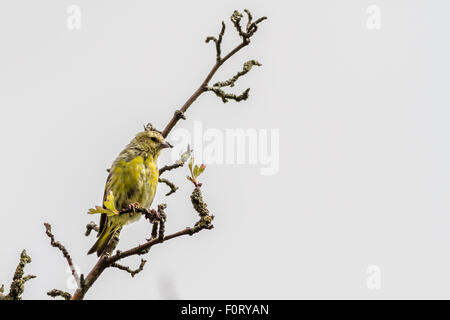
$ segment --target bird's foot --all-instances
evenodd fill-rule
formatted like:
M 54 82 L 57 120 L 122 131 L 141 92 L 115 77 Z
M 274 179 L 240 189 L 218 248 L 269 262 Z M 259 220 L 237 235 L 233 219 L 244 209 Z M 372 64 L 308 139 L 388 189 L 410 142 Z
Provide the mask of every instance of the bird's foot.
M 128 208 L 131 212 L 136 213 L 136 209 L 141 207 L 139 203 L 137 202 L 133 203 L 132 203 L 128 205 Z

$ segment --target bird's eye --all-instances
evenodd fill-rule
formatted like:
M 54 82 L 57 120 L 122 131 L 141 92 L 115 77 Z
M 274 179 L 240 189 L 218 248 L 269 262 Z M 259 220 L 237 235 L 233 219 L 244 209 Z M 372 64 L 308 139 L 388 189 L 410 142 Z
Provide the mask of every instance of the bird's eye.
M 156 137 L 152 137 L 151 140 L 154 142 L 158 142 L 157 138 Z

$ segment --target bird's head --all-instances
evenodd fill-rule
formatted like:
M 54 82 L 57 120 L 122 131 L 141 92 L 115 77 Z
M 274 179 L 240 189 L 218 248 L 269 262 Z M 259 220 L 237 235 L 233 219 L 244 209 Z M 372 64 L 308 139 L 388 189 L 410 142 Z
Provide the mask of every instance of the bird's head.
M 167 148 L 172 148 L 172 145 L 166 141 L 160 132 L 155 129 L 150 125 L 146 125 L 144 131 L 138 133 L 133 140 L 135 147 L 143 152 L 147 153 L 150 155 L 157 157 L 162 149 Z

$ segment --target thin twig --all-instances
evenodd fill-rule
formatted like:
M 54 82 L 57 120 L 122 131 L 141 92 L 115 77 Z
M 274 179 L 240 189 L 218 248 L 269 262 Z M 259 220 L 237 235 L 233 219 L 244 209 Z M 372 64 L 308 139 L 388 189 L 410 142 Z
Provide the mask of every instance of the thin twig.
M 149 241 L 152 239 L 154 239 L 158 237 L 158 231 L 159 223 L 157 222 L 155 222 L 152 227 L 152 228 L 151 238 L 146 240 Z
M 137 274 L 143 270 L 144 266 L 147 261 L 143 259 L 141 259 L 141 262 L 138 268 L 134 270 L 130 269 L 130 267 L 119 264 L 115 262 L 110 265 L 110 267 L 118 268 L 119 269 L 128 272 L 133 277 Z
M 241 36 L 244 40 L 245 38 L 245 33 L 242 29 L 240 22 L 243 16 L 243 15 L 236 10 L 235 10 L 232 15 L 230 19 L 237 31 L 240 37 Z
M 167 185 L 170 189 L 170 191 L 164 196 L 168 196 L 174 193 L 178 190 L 178 187 L 173 184 L 172 182 L 167 179 L 163 178 L 159 178 L 158 181 L 159 183 L 163 183 Z
M 168 171 L 179 168 L 184 166 L 184 165 L 191 156 L 193 151 L 190 147 L 190 145 L 188 145 L 187 148 L 187 150 L 181 154 L 180 159 L 178 159 L 175 163 L 171 165 L 167 165 L 159 169 L 159 176 L 160 176 L 166 171 Z
M 248 31 L 250 27 L 251 26 L 253 17 L 252 16 L 249 10 L 248 9 L 244 9 L 244 11 L 247 15 L 248 17 L 248 21 L 247 25 L 246 27 Z
M 258 61 L 254 60 L 246 61 L 243 65 L 243 70 L 239 72 L 231 78 L 225 81 L 220 82 L 216 82 L 213 86 L 214 87 L 225 87 L 227 86 L 234 87 L 235 83 L 238 79 L 246 74 L 250 71 L 253 66 L 261 66 L 261 65 Z
M 234 100 L 237 102 L 244 100 L 244 101 L 248 99 L 249 95 L 250 88 L 248 88 L 243 92 L 239 95 L 234 94 L 225 92 L 219 87 L 209 87 L 208 90 L 214 92 L 217 96 L 221 98 L 223 103 L 227 103 L 230 100 Z
M 80 278 L 78 274 L 75 269 L 72 259 L 67 249 L 59 241 L 55 241 L 55 238 L 51 231 L 51 225 L 48 223 L 44 223 L 44 224 L 46 231 L 46 235 L 50 238 L 51 242 L 51 246 L 52 246 L 59 249 L 63 254 L 71 270 L 71 272 L 78 286 L 80 286 Z
M 166 171 L 170 171 L 171 170 L 176 169 L 183 166 L 185 164 L 183 163 L 175 163 L 171 165 L 167 165 L 163 167 L 159 170 L 159 175 L 160 175 Z
M 159 205 L 158 206 L 159 224 L 159 229 L 158 236 L 161 241 L 164 241 L 165 225 L 167 218 L 165 211 L 164 211 L 167 207 L 168 206 L 164 203 Z
M 218 39 L 212 36 L 207 37 L 205 41 L 207 43 L 211 41 L 213 41 L 215 42 L 216 52 L 216 60 L 218 63 L 221 59 L 221 45 L 224 33 L 225 33 L 225 24 L 222 20 L 222 28 L 219 34 L 219 35 Z
M 99 227 L 92 221 L 90 223 L 86 225 L 86 229 L 85 236 L 89 236 L 92 231 L 93 230 L 97 232 L 99 231 Z
M 52 290 L 48 292 L 47 291 L 47 295 L 51 296 L 51 297 L 55 298 L 59 296 L 63 297 L 65 300 L 69 300 L 73 297 L 69 293 L 61 290 L 55 289 Z

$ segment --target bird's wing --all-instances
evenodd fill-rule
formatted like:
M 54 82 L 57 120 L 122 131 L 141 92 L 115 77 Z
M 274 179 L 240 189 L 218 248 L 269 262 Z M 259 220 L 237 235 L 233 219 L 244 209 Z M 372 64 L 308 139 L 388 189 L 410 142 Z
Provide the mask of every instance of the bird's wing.
M 103 200 L 102 204 L 104 208 L 103 204 L 106 199 L 109 192 L 108 186 L 110 185 L 110 180 L 111 180 L 114 169 L 118 164 L 120 160 L 125 160 L 123 161 L 127 162 L 133 159 L 136 154 L 137 150 L 136 149 L 132 149 L 130 148 L 131 142 L 125 149 L 121 151 L 121 153 L 117 156 L 109 170 L 109 174 L 106 181 L 105 186 Z M 99 226 L 99 231 L 97 235 L 97 238 L 103 230 L 106 224 L 107 218 L 106 214 L 101 214 L 101 216 Z
M 101 216 L 99 226 L 99 230 L 97 236 L 98 238 L 99 236 L 103 230 L 106 224 L 107 216 L 106 214 L 101 214 Z M 110 170 L 110 172 L 107 178 L 105 186 L 103 199 L 102 204 L 104 203 L 107 197 L 108 193 L 108 189 L 107 187 L 111 178 L 112 174 L 112 170 Z M 105 208 L 104 204 L 103 207 L 104 208 Z

